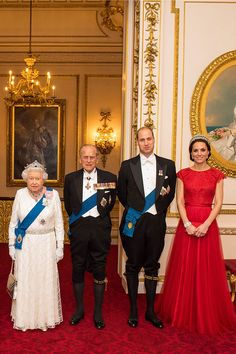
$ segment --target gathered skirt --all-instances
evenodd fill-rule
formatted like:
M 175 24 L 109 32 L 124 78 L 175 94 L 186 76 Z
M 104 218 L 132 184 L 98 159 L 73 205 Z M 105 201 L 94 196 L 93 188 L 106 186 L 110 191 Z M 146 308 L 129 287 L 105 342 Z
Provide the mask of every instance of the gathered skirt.
M 15 274 L 17 281 L 16 298 L 12 302 L 11 316 L 14 324 L 14 328 L 21 330 L 36 329 L 46 330 L 49 328 L 53 328 L 63 320 L 62 313 L 60 292 L 59 279 L 56 257 L 56 247 L 55 232 L 38 235 L 26 234 L 23 241 L 22 250 L 16 250 Z
M 222 331 L 235 329 L 236 323 L 236 318 L 228 287 L 218 226 L 216 220 L 211 224 L 205 237 L 199 237 L 188 235 L 180 219 L 176 232 L 166 272 L 165 281 L 157 305 L 158 312 L 163 320 L 176 327 L 199 333 L 213 335 Z M 187 207 L 187 214 L 189 219 L 196 226 L 205 221 L 209 214 L 211 209 L 207 207 Z

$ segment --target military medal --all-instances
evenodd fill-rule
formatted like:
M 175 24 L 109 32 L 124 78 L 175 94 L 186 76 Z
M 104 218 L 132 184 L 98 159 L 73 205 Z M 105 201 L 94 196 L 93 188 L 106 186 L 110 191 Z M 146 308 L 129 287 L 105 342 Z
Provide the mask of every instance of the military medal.
M 158 175 L 161 176 L 163 176 L 163 170 L 159 170 L 159 171 Z
M 92 177 L 86 177 L 87 179 L 87 183 L 85 187 L 88 191 L 91 187 L 91 186 L 89 182 L 91 178 Z
M 114 182 L 105 182 L 103 183 L 98 183 L 94 184 L 94 189 L 97 190 L 115 189 L 116 189 L 116 183 Z

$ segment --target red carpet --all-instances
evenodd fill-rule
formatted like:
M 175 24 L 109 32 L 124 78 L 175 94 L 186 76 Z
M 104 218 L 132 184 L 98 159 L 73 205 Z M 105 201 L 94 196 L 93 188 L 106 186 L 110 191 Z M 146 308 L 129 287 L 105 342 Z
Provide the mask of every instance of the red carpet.
M 108 262 L 108 289 L 105 295 L 104 316 L 106 327 L 103 331 L 99 331 L 94 328 L 92 320 L 93 308 L 93 292 L 91 275 L 89 274 L 86 279 L 85 306 L 85 318 L 78 326 L 72 327 L 67 323 L 74 309 L 74 299 L 72 294 L 70 257 L 68 245 L 65 249 L 65 257 L 59 265 L 64 322 L 55 328 L 44 332 L 37 330 L 24 332 L 13 330 L 10 318 L 10 300 L 5 290 L 6 279 L 10 268 L 10 259 L 8 255 L 8 249 L 6 244 L 0 244 L 0 262 L 1 266 L 0 275 L 0 353 L 111 353 L 115 354 L 122 353 L 128 354 L 141 353 L 178 353 L 182 354 L 199 353 L 236 353 L 236 330 L 234 334 L 211 337 L 193 334 L 166 326 L 162 331 L 155 328 L 144 320 L 145 302 L 145 295 L 139 295 L 139 326 L 135 329 L 129 328 L 127 324 L 128 308 L 128 299 L 120 284 L 120 279 L 117 273 L 117 246 L 112 246 Z

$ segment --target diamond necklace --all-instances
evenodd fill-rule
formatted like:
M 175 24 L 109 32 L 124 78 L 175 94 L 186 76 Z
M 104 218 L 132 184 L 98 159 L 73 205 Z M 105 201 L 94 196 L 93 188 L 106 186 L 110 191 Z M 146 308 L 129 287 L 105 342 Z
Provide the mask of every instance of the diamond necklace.
M 41 195 L 43 191 L 43 186 L 41 190 L 39 191 L 41 192 L 36 193 L 32 192 L 30 189 L 28 189 L 31 195 L 34 199 L 38 200 Z

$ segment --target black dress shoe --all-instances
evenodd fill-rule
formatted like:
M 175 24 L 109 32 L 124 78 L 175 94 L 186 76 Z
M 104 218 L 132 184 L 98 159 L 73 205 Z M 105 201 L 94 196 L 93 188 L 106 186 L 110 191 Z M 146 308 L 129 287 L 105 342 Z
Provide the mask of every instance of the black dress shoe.
M 145 319 L 151 323 L 152 323 L 152 325 L 160 329 L 164 328 L 163 322 L 155 316 L 156 317 L 152 316 L 152 317 L 147 315 L 146 313 L 145 318 Z
M 82 321 L 80 320 L 84 318 L 84 314 L 83 314 L 80 316 L 73 315 L 70 321 L 69 322 L 70 325 L 76 325 L 80 323 L 78 322 Z
M 100 320 L 98 321 L 94 320 L 94 324 L 96 328 L 100 330 L 105 328 L 105 324 L 104 321 Z
M 138 324 L 138 320 L 136 319 L 128 319 L 128 325 L 131 327 L 136 328 Z

